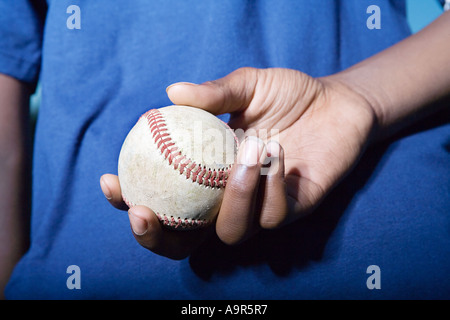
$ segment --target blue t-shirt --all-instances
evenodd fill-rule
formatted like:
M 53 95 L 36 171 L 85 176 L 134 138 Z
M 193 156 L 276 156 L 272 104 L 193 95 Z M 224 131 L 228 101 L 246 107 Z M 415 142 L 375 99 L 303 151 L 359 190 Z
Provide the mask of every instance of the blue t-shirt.
M 44 1 L 0 1 L 0 72 L 33 83 L 40 77 L 42 97 L 35 138 L 33 166 L 31 246 L 14 270 L 6 291 L 7 298 L 72 299 L 142 298 L 147 299 L 320 299 L 450 298 L 450 202 L 450 129 L 448 112 L 403 135 L 369 149 L 353 172 L 329 196 L 313 215 L 279 230 L 263 232 L 241 245 L 230 247 L 213 238 L 187 259 L 175 261 L 156 255 L 140 246 L 133 237 L 126 212 L 115 210 L 105 199 L 98 183 L 103 173 L 117 173 L 117 160 L 123 140 L 140 115 L 149 109 L 171 104 L 165 93 L 166 85 L 180 81 L 199 83 L 220 78 L 240 67 L 285 67 L 299 70 L 314 76 L 328 75 L 348 67 L 392 45 L 409 35 L 404 2 L 395 0 L 189 1 L 118 1 L 48 0 L 48 11 Z M 367 10 L 373 3 L 379 7 L 380 29 L 370 28 L 374 11 Z M 80 288 L 70 286 L 76 273 Z

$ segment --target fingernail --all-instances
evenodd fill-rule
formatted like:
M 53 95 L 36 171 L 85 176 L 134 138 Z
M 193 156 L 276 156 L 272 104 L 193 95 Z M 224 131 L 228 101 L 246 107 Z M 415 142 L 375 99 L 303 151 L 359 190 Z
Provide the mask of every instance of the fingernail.
M 265 147 L 264 142 L 260 139 L 254 136 L 247 136 L 244 141 L 240 148 L 238 155 L 238 163 L 250 166 L 256 165 L 257 163 L 262 161 L 265 151 Z
M 100 182 L 101 188 L 103 193 L 107 200 L 111 200 L 112 198 L 112 194 L 107 184 L 104 180 L 103 177 L 101 177 Z
M 136 235 L 140 236 L 144 235 L 147 231 L 148 229 L 148 225 L 147 221 L 137 216 L 133 213 L 133 209 L 132 208 L 128 210 L 128 211 L 131 227 L 133 231 Z
M 281 147 L 278 142 L 274 141 L 269 141 L 266 145 L 267 155 L 266 162 L 268 163 L 265 163 L 266 167 L 264 169 L 264 175 L 270 176 L 274 175 L 278 173 L 281 166 L 280 165 L 280 161 Z
M 182 85 L 196 85 L 196 84 L 189 82 L 179 82 L 172 84 L 167 87 L 166 90 L 166 94 L 169 90 L 169 89 L 175 86 Z
M 280 157 L 280 154 L 281 148 L 278 142 L 274 141 L 269 141 L 266 145 L 267 156 L 270 157 L 276 157 L 276 158 Z

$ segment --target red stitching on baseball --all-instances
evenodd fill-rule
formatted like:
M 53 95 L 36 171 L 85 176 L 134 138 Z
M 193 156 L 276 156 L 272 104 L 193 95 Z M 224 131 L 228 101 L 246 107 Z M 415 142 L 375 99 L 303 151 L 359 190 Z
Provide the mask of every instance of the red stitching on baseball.
M 130 208 L 134 206 L 136 204 L 134 204 L 127 200 L 127 198 L 123 195 L 125 194 L 121 193 L 123 201 L 124 201 L 126 205 Z
M 187 157 L 181 153 L 176 146 L 169 133 L 163 116 L 160 111 L 156 109 L 151 109 L 142 116 L 147 118 L 148 122 L 155 144 L 163 156 L 174 169 L 185 175 L 186 179 L 190 179 L 194 182 L 207 187 L 217 188 L 221 188 L 225 187 L 231 169 L 231 165 L 224 169 L 215 169 L 207 168 Z M 169 224 L 178 224 L 179 220 L 175 221 L 168 221 Z
M 160 221 L 166 226 L 173 228 L 177 228 L 190 229 L 194 228 L 203 227 L 208 225 L 212 222 L 210 220 L 190 219 L 187 218 L 183 219 L 179 217 L 170 216 L 170 217 L 164 214 L 155 213 Z
M 172 216 L 168 217 L 167 215 L 154 212 L 160 222 L 164 225 L 168 227 L 175 228 L 190 229 L 207 226 L 213 221 L 204 219 L 189 219 L 185 218 L 184 220 L 180 217 L 174 217 Z M 131 208 L 136 205 L 127 200 L 127 199 L 122 192 L 122 197 L 124 202 L 126 203 L 129 208 Z

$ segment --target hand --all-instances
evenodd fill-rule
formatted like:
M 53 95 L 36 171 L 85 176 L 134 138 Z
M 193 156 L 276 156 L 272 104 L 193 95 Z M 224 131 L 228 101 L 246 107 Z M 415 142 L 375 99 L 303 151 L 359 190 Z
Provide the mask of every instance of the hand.
M 372 107 L 364 97 L 344 84 L 337 76 L 315 79 L 301 72 L 288 69 L 265 69 L 241 68 L 221 79 L 199 85 L 180 83 L 167 87 L 168 96 L 174 104 L 195 106 L 216 114 L 231 113 L 230 126 L 248 131 L 278 129 L 278 142 L 267 142 L 254 138 L 245 140 L 239 151 L 238 159 L 229 178 L 215 228 L 220 239 L 229 244 L 239 243 L 262 228 L 275 228 L 291 222 L 311 212 L 353 167 L 362 153 L 375 126 L 376 118 Z M 211 229 L 183 233 L 163 230 L 149 208 L 135 207 L 130 210 L 130 220 L 133 228 L 136 217 L 141 218 L 144 235 L 135 235 L 138 241 L 145 247 L 160 254 L 174 258 L 184 258 L 211 233 Z M 109 194 L 103 190 L 114 206 L 124 208 L 117 176 L 107 175 L 102 177 L 102 186 L 108 184 Z M 266 176 L 260 176 L 260 169 L 267 153 L 278 161 L 278 169 Z
M 160 255 L 176 260 L 185 258 L 214 231 L 212 226 L 202 229 L 191 231 L 176 231 L 170 230 L 162 226 L 157 217 L 150 208 L 140 205 L 129 208 L 122 199 L 120 185 L 118 176 L 111 174 L 104 174 L 99 181 L 103 192 L 108 201 L 116 208 L 124 211 L 128 210 L 128 214 L 132 231 L 135 238 L 142 246 Z

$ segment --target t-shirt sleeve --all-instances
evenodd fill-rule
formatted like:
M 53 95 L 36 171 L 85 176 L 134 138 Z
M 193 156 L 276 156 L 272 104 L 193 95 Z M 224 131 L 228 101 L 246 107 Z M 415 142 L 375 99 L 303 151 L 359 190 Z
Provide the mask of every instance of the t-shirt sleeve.
M 5 1 L 0 1 L 0 72 L 26 82 L 36 82 L 39 75 L 41 55 L 42 38 L 46 9 L 45 0 L 9 0 Z

